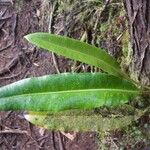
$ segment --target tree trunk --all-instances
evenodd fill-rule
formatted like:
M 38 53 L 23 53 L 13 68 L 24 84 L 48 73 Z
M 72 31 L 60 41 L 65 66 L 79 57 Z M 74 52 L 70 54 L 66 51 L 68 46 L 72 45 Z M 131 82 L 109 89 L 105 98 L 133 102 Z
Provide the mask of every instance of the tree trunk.
M 150 85 L 150 0 L 125 0 L 125 7 L 127 12 L 129 23 L 130 32 L 132 44 L 133 54 L 132 65 L 131 63 L 130 69 L 135 78 L 143 84 L 148 85 Z

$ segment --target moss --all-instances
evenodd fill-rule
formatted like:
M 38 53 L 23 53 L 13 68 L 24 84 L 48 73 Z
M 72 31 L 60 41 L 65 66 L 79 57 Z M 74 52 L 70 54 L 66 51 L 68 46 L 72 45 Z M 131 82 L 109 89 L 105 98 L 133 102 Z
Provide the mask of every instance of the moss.
M 131 64 L 133 53 L 132 46 L 131 48 L 130 36 L 128 30 L 126 30 L 126 31 L 123 35 L 121 40 L 122 48 L 122 55 L 123 53 L 121 60 L 121 64 L 122 70 L 128 74 L 130 74 L 129 67 L 130 63 Z
M 137 71 L 133 71 L 131 63 L 132 63 L 133 59 L 133 52 L 132 45 L 129 32 L 127 29 L 123 34 L 122 38 L 121 39 L 122 54 L 123 54 L 121 58 L 121 67 L 124 72 L 130 76 L 130 78 L 137 82 L 139 82 L 138 79 L 138 71 L 136 72 Z

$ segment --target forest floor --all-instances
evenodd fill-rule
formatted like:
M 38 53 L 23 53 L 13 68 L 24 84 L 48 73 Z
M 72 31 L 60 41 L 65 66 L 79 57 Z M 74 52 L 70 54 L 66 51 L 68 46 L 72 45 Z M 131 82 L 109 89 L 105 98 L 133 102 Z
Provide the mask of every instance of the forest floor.
M 0 87 L 28 77 L 39 76 L 50 74 L 54 74 L 62 72 L 68 72 L 72 71 L 72 65 L 75 63 L 70 60 L 45 51 L 37 48 L 27 42 L 23 37 L 29 33 L 43 31 L 64 35 L 85 41 L 89 43 L 104 47 L 106 48 L 108 52 L 118 59 L 118 61 L 122 61 L 122 52 L 120 50 L 120 40 L 122 36 L 122 32 L 126 29 L 125 24 L 124 16 L 117 17 L 114 24 L 120 29 L 119 31 L 109 25 L 111 23 L 111 16 L 115 12 L 109 12 L 109 16 L 107 18 L 103 18 L 103 13 L 107 12 L 106 4 L 101 7 L 104 12 L 98 10 L 98 4 L 89 4 L 88 9 L 84 4 L 80 5 L 77 2 L 74 6 L 68 7 L 63 0 L 58 3 L 39 0 L 2 1 L 0 0 Z M 108 145 L 104 149 L 140 149 L 145 149 L 150 145 L 148 133 L 144 139 L 140 129 L 139 131 L 135 126 L 133 130 L 124 131 L 120 130 L 115 131 L 104 141 L 98 142 L 98 137 L 96 133 L 66 133 L 50 131 L 44 129 L 33 125 L 24 119 L 23 112 L 16 112 L 11 111 L 7 112 L 0 112 L 0 150 L 97 150 L 100 144 L 104 144 Z M 149 116 L 147 115 L 140 120 L 140 126 L 144 132 L 150 132 L 144 127 L 145 123 L 149 125 L 150 121 Z M 99 70 L 83 64 L 74 69 L 79 72 Z M 99 17 L 104 22 L 100 34 L 98 29 L 99 27 Z M 90 15 L 86 18 L 82 17 L 97 11 L 95 14 L 95 21 Z M 92 21 L 96 23 L 91 24 Z M 70 11 L 71 9 L 75 11 Z

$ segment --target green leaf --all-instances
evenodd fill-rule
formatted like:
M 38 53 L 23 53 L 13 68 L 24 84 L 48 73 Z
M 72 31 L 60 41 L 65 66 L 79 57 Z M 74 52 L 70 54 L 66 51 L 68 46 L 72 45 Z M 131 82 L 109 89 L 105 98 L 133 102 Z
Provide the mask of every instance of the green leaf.
M 88 64 L 93 65 L 100 68 L 105 71 L 115 76 L 120 77 L 125 77 L 125 76 L 122 72 L 119 65 L 115 59 L 102 49 L 96 47 L 80 41 L 66 37 L 55 35 L 47 33 L 35 33 L 25 36 L 25 37 L 28 41 L 34 44 L 39 47 L 49 50 L 58 54 L 74 60 L 77 60 Z
M 140 118 L 143 114 L 143 112 L 138 110 L 134 115 L 130 115 L 117 117 L 113 117 L 107 118 L 108 117 L 103 118 L 99 113 L 94 112 L 94 110 L 86 111 L 82 111 L 77 110 L 73 111 L 65 111 L 56 114 L 52 114 L 44 112 L 29 112 L 29 113 L 24 115 L 27 120 L 34 124 L 45 128 L 50 130 L 61 131 L 99 131 L 104 132 L 117 129 L 119 128 L 119 129 L 131 124 L 134 121 Z
M 140 92 L 135 86 L 135 85 L 123 79 L 118 78 L 110 75 L 98 73 L 89 73 L 71 74 L 63 73 L 65 74 L 53 75 L 47 75 L 42 77 L 32 78 L 25 79 L 11 84 L 0 88 L 0 110 L 20 110 L 41 111 L 45 111 L 56 112 L 64 110 L 75 109 L 91 109 L 96 108 L 102 106 L 116 106 L 121 104 L 126 103 L 131 99 L 137 96 Z

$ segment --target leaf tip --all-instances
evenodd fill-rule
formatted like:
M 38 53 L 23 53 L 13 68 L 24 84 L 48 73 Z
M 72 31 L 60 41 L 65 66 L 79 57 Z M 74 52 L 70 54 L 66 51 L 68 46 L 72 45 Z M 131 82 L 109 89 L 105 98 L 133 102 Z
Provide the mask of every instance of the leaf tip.
M 27 120 L 30 120 L 30 116 L 28 114 L 24 114 L 24 118 Z
M 25 35 L 24 38 L 28 41 L 30 41 L 31 37 L 31 34 L 27 34 L 29 35 Z

